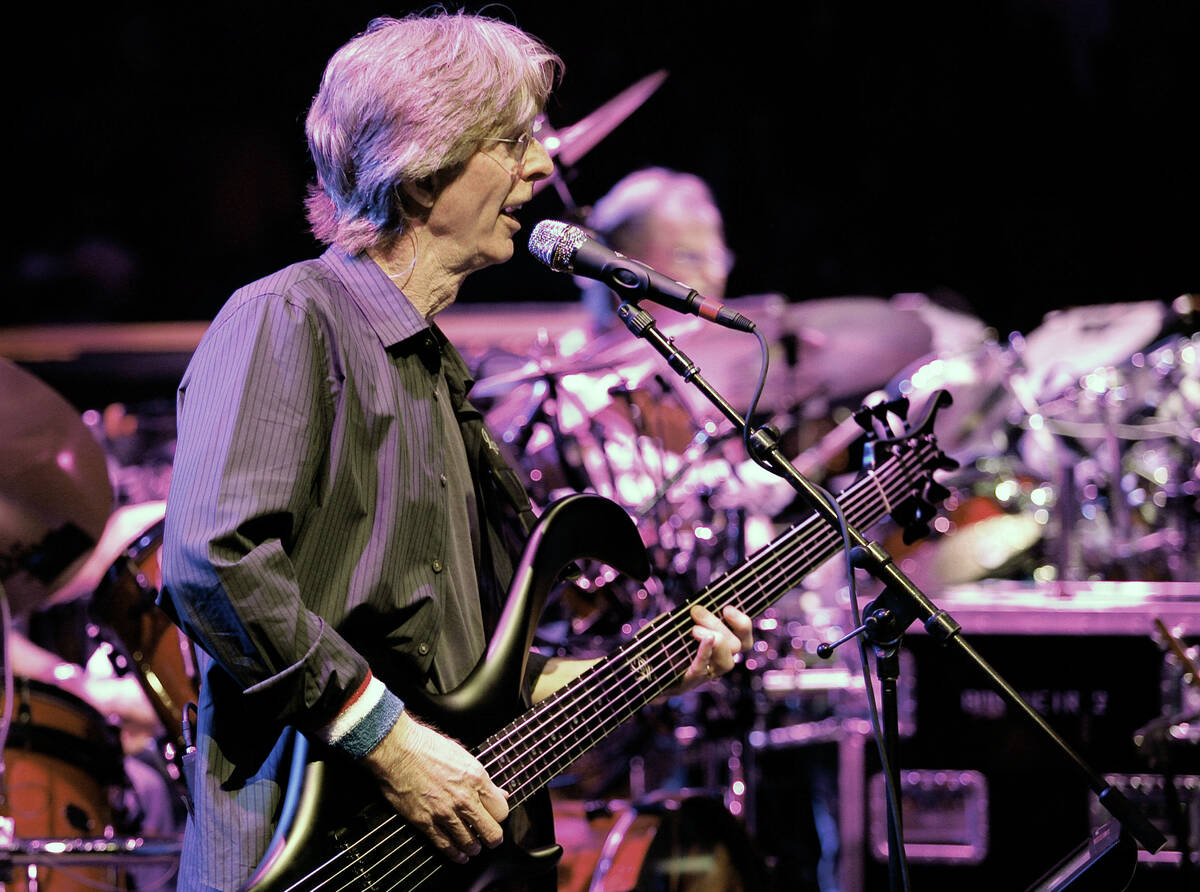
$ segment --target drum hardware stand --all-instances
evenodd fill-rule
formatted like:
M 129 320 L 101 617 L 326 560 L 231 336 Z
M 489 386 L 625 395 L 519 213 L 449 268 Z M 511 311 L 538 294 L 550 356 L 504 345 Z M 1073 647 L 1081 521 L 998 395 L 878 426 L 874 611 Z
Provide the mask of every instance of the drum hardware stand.
M 577 492 L 585 491 L 587 484 L 586 473 L 580 466 L 580 460 L 564 433 L 560 422 L 562 397 L 559 392 L 557 379 L 554 374 L 547 374 L 540 379 L 546 386 L 546 398 L 538 403 L 533 413 L 519 433 L 514 445 L 523 450 L 532 436 L 535 424 L 539 422 L 547 423 L 551 431 L 555 450 L 563 468 L 567 484 Z M 544 407 L 547 402 L 552 406 L 551 413 L 547 412 Z
M 779 449 L 775 432 L 767 428 L 748 429 L 748 423 L 700 374 L 700 369 L 657 328 L 654 317 L 629 300 L 618 307 L 618 316 L 634 336 L 647 340 L 677 374 L 700 391 L 746 438 L 758 459 L 786 480 L 828 524 L 842 531 L 851 546 L 850 560 L 885 585 L 882 594 L 867 607 L 868 622 L 837 643 L 862 635 L 884 651 L 877 670 L 885 697 L 882 757 L 894 782 L 899 778 L 899 767 L 894 755 L 899 737 L 896 689 L 899 644 L 907 627 L 920 618 L 927 631 L 944 645 L 952 644 L 986 675 L 992 687 L 1021 712 L 1073 762 L 1107 811 L 1120 822 L 1122 830 L 1149 852 L 1158 852 L 1166 845 L 1166 838 L 1113 786 L 1087 764 L 961 635 L 961 627 L 947 612 L 937 607 L 897 566 L 883 547 L 867 541 L 860 532 L 841 518 L 822 490 L 798 472 Z M 907 880 L 901 840 L 900 787 L 895 784 L 895 808 L 889 801 L 889 822 L 897 832 L 888 836 L 890 892 L 902 892 Z M 939 391 L 929 403 L 931 413 L 948 403 L 949 395 Z
M 691 469 L 691 462 L 702 457 L 708 450 L 730 439 L 736 431 L 732 430 L 714 436 L 702 428 L 692 438 L 683 455 L 686 460 L 678 469 L 661 482 L 653 493 L 634 509 L 634 518 L 639 521 L 647 516 L 668 495 L 670 491 Z
M 120 837 L 89 839 L 77 838 L 15 839 L 13 819 L 0 816 L 0 892 L 7 888 L 7 883 L 12 881 L 14 865 L 24 867 L 28 873 L 26 878 L 27 888 L 32 892 L 38 889 L 37 868 L 61 867 L 66 868 L 91 866 L 129 868 L 136 864 L 158 864 L 177 865 L 180 853 L 180 843 L 176 841 L 161 841 L 138 837 Z
M 4 892 L 7 888 L 7 884 L 12 878 L 12 855 L 15 845 L 15 823 L 11 817 L 0 816 L 0 892 Z

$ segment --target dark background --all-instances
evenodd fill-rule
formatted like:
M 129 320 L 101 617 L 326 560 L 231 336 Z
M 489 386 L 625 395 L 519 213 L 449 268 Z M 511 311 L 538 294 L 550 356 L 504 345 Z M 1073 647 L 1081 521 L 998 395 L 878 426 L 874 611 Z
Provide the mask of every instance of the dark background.
M 811 0 L 789 4 L 512 2 L 492 10 L 544 39 L 566 59 L 567 74 L 548 111 L 555 127 L 570 125 L 644 75 L 663 67 L 671 73 L 661 90 L 578 164 L 569 185 L 576 202 L 589 205 L 630 169 L 656 163 L 698 173 L 710 182 L 726 215 L 729 241 L 738 256 L 729 295 L 779 291 L 794 299 L 928 290 L 958 296 L 1003 333 L 1033 328 L 1049 308 L 1173 297 L 1197 289 L 1197 90 L 1198 3 L 1151 0 L 926 0 L 912 4 Z M 405 4 L 245 2 L 237 5 L 125 4 L 25 11 L 8 32 L 16 51 L 8 85 L 11 258 L 5 265 L 5 323 L 210 319 L 232 288 L 317 251 L 306 231 L 300 202 L 311 173 L 303 142 L 302 120 L 327 56 L 377 14 L 409 12 Z M 569 277 L 550 274 L 526 255 L 522 234 L 514 262 L 472 277 L 461 300 L 565 300 L 575 296 Z M 564 214 L 559 197 L 546 189 L 523 214 L 526 234 L 537 220 Z

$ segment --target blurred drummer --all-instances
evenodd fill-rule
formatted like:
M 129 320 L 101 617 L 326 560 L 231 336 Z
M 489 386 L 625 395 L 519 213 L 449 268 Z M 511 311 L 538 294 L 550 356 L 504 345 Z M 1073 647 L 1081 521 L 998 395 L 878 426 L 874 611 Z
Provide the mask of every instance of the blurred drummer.
M 725 240 L 723 218 L 708 184 L 695 174 L 654 166 L 635 171 L 622 178 L 594 206 L 586 219 L 587 228 L 607 246 L 637 260 L 715 300 L 723 300 L 734 257 Z M 711 433 L 728 425 L 699 393 L 686 386 L 675 386 L 661 374 L 649 380 L 668 393 L 633 393 L 629 399 L 637 406 L 643 426 L 662 438 L 664 447 L 683 454 L 696 433 L 707 425 Z M 724 456 L 732 465 L 721 462 L 696 465 L 697 483 L 718 491 L 717 502 L 727 508 L 754 504 L 759 521 L 776 513 L 792 500 L 791 488 L 746 459 L 734 437 Z M 700 332 L 683 334 L 678 341 L 722 394 L 736 403 L 757 366 L 758 348 L 752 339 L 714 328 L 712 338 L 696 338 Z M 594 335 L 605 333 L 620 326 L 615 310 L 620 300 L 602 282 L 578 279 Z M 765 544 L 772 534 L 769 527 L 751 520 L 751 546 Z M 733 355 L 739 360 L 731 364 L 724 361 Z M 729 374 L 735 368 L 737 381 Z
M 709 187 L 698 175 L 652 166 L 626 175 L 595 205 L 587 219 L 587 226 L 610 248 L 649 265 L 660 272 L 694 287 L 699 293 L 716 300 L 723 299 L 733 257 L 725 242 L 723 220 Z M 594 332 L 599 334 L 617 327 L 615 295 L 599 281 L 581 280 L 583 301 L 590 311 Z

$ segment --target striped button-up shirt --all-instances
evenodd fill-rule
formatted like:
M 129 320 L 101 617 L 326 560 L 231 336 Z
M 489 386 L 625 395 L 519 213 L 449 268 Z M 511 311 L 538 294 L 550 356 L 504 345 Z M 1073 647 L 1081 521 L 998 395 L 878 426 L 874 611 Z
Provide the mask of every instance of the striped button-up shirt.
M 287 755 L 282 726 L 314 731 L 332 720 L 365 679 L 369 665 L 387 664 L 389 672 L 441 691 L 454 686 L 475 663 L 486 644 L 485 618 L 477 578 L 485 542 L 461 423 L 472 411 L 464 399 L 469 379 L 462 359 L 367 256 L 351 258 L 331 249 L 319 259 L 297 264 L 237 291 L 214 320 L 190 363 L 178 393 L 178 443 L 164 533 L 164 593 L 185 632 L 205 650 L 193 794 L 195 809 L 187 834 L 180 887 L 236 888 L 261 858 L 278 805 Z

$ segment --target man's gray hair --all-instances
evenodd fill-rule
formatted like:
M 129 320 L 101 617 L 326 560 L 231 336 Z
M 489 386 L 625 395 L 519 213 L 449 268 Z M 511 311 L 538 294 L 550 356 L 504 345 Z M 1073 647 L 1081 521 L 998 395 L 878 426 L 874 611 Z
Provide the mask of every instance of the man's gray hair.
M 436 14 L 377 19 L 331 57 L 307 117 L 306 133 L 318 176 L 305 204 L 314 236 L 351 254 L 392 243 L 403 231 L 410 216 L 400 186 L 411 182 L 436 190 L 467 161 L 483 137 L 515 137 L 533 123 L 562 70 L 561 60 L 538 39 L 509 24 L 486 17 L 439 10 Z

